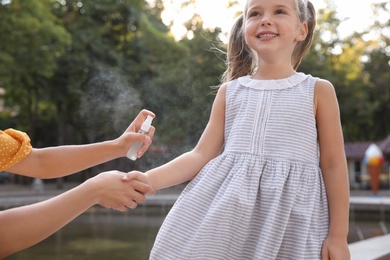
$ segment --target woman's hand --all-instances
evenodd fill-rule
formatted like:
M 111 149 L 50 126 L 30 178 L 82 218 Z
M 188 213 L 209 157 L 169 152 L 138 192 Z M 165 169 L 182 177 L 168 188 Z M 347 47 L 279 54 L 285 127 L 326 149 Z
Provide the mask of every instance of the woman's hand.
M 116 140 L 118 143 L 119 147 L 121 147 L 123 156 L 125 156 L 133 143 L 134 142 L 139 142 L 143 143 L 143 144 L 138 151 L 137 156 L 138 158 L 142 156 L 152 143 L 152 138 L 156 129 L 152 125 L 147 135 L 138 133 L 145 119 L 149 116 L 155 117 L 155 113 L 145 109 L 140 112 L 122 135 Z
M 136 208 L 138 203 L 143 203 L 146 199 L 145 194 L 153 194 L 154 192 L 150 186 L 146 182 L 146 177 L 142 174 L 137 172 L 127 173 L 129 174 L 117 171 L 109 171 L 101 173 L 94 177 L 86 181 L 83 185 L 88 185 L 92 192 L 96 192 L 96 203 L 106 208 L 111 208 L 119 211 L 124 212 L 129 208 L 133 209 Z M 125 181 L 121 181 L 125 177 L 129 179 Z

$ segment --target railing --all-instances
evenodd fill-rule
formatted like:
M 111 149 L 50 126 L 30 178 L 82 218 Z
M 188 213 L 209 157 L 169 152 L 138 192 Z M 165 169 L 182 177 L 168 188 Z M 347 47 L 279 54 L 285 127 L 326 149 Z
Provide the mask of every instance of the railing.
M 378 224 L 381 230 L 384 235 L 366 239 L 363 235 L 359 228 L 355 227 L 357 231 L 360 241 L 350 244 L 349 247 L 351 254 L 351 260 L 390 260 L 390 236 L 386 227 L 386 210 L 389 210 L 390 206 L 390 197 L 370 196 L 371 197 L 363 196 L 359 196 L 355 197 L 350 197 L 351 223 L 353 227 L 355 216 L 355 210 L 378 211 Z
M 390 234 L 381 236 L 370 238 L 350 244 L 349 247 L 351 255 L 351 260 L 386 260 L 390 259 Z

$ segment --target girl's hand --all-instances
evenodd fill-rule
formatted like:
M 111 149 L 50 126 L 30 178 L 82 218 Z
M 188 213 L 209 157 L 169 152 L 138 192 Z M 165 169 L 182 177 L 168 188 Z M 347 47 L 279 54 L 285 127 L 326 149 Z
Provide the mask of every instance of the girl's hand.
M 349 260 L 350 258 L 350 254 L 347 242 L 345 238 L 339 238 L 328 236 L 325 240 L 322 247 L 322 260 Z
M 134 181 L 136 180 L 143 183 L 149 187 L 150 187 L 150 190 L 144 194 L 154 195 L 155 193 L 155 191 L 151 185 L 151 184 L 148 178 L 144 173 L 137 171 L 132 171 L 128 173 L 127 173 L 123 176 L 122 181 L 127 182 Z

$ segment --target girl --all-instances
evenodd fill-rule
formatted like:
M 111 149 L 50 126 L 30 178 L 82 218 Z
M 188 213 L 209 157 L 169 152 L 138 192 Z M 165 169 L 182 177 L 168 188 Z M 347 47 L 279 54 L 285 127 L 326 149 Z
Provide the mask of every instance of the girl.
M 193 179 L 185 189 L 168 215 L 160 230 L 151 253 L 150 259 L 267 259 L 336 259 L 345 260 L 350 258 L 347 243 L 349 204 L 349 185 L 337 99 L 331 82 L 294 71 L 311 44 L 315 25 L 315 13 L 313 5 L 305 0 L 248 0 L 243 13 L 233 27 L 228 44 L 228 67 L 224 75 L 224 82 L 219 89 L 215 99 L 208 124 L 196 147 L 191 151 L 158 168 L 145 172 L 153 189 L 160 189 Z

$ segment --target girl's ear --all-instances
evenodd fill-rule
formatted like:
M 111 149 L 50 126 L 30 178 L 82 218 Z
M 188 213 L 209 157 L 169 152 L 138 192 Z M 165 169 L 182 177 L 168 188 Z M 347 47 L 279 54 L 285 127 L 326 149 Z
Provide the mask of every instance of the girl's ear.
M 296 40 L 298 41 L 302 41 L 307 37 L 308 33 L 308 24 L 305 22 L 301 24 L 299 34 L 298 33 L 297 38 Z

